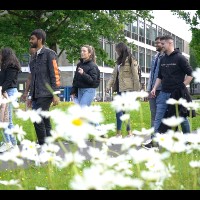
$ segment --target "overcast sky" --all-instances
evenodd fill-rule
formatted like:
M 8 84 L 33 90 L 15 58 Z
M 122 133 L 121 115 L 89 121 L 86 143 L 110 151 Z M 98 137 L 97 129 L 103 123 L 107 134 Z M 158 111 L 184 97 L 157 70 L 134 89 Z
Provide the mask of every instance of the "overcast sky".
M 177 15 L 173 15 L 171 11 L 169 10 L 153 10 L 154 20 L 153 20 L 156 24 L 162 26 L 160 27 L 164 28 L 169 31 L 175 34 L 181 38 L 189 42 L 191 41 L 191 39 L 192 35 L 190 30 L 188 29 L 190 28 L 189 25 L 186 24 L 185 21 L 179 18 L 178 17 Z M 194 11 L 190 11 L 193 13 L 194 13 Z M 187 11 L 189 11 L 188 9 Z

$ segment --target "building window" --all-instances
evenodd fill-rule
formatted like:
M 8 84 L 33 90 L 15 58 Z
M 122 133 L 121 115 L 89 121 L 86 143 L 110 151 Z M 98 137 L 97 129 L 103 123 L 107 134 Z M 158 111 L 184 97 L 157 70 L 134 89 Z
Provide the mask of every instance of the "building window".
M 182 53 L 183 51 L 183 41 L 184 40 L 180 39 L 179 44 L 179 48 Z
M 129 37 L 130 39 L 131 37 L 131 24 L 126 24 L 125 27 L 125 31 L 124 29 L 125 36 Z
M 171 35 L 175 43 L 175 35 L 173 34 Z
M 142 72 L 145 72 L 145 49 L 143 47 L 139 47 L 139 65 L 141 66 Z
M 132 53 L 133 55 L 136 59 L 138 62 L 138 46 L 136 46 L 135 49 L 132 50 Z
M 139 41 L 145 43 L 145 36 L 144 25 L 144 21 L 139 20 Z
M 151 26 L 148 24 L 146 24 L 146 44 L 151 45 L 151 41 L 152 43 L 151 38 Z
M 136 21 L 132 23 L 132 32 L 138 34 L 138 25 L 137 21 Z
M 162 36 L 163 35 L 162 32 L 162 28 L 158 26 L 158 36 Z
M 169 35 L 169 32 L 167 30 L 163 29 L 163 35 Z
M 147 49 L 146 50 L 146 73 L 149 73 L 151 68 L 151 50 Z
M 183 40 L 181 38 L 177 37 L 176 38 L 176 48 L 179 48 L 180 52 L 184 51 L 183 50 Z
M 154 24 L 152 24 L 152 32 L 151 30 L 152 35 L 151 33 L 152 46 L 155 46 L 155 42 L 154 44 L 155 39 L 157 36 L 157 26 Z

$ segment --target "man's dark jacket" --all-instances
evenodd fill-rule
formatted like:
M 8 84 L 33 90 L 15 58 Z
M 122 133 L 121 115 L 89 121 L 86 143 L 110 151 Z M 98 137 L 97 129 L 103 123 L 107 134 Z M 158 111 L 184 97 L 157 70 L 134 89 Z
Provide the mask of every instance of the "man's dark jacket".
M 49 97 L 53 97 L 52 92 L 48 89 L 47 85 L 49 85 L 53 90 L 54 91 L 59 91 L 60 83 L 60 73 L 57 64 L 57 56 L 55 52 L 49 48 L 43 47 L 38 55 L 37 56 L 37 52 L 30 62 L 31 79 L 31 84 L 30 95 L 32 98 Z

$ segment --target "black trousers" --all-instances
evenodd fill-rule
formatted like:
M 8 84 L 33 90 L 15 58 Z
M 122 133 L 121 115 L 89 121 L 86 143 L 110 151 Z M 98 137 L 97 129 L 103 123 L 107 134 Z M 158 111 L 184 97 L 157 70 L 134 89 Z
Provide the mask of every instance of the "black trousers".
M 50 131 L 51 131 L 51 127 L 50 118 L 48 118 L 42 117 L 42 121 L 40 123 L 36 123 L 35 121 L 34 125 L 38 141 L 39 144 L 41 145 L 45 143 L 45 137 L 51 136 Z M 49 111 L 50 106 L 52 102 L 52 97 L 43 97 L 39 98 L 36 98 L 32 100 L 35 101 L 34 109 L 36 110 L 40 108 L 44 111 Z

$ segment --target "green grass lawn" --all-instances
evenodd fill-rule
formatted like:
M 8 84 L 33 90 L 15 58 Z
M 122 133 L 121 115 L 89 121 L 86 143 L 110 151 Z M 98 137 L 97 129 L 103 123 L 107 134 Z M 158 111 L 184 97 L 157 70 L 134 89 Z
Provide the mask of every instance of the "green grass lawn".
M 32 165 L 27 169 L 21 169 L 1 171 L 0 174 L 0 180 L 7 180 L 16 179 L 21 181 L 22 187 L 23 188 L 19 188 L 15 186 L 5 186 L 0 183 L 0 190 L 23 189 L 28 190 L 34 190 L 36 186 L 44 187 L 48 189 L 55 190 L 65 190 L 72 189 L 69 187 L 69 183 L 74 174 L 74 165 L 62 169 L 62 170 L 50 165 L 45 165 L 41 167 L 37 167 Z M 199 168 L 193 169 L 189 168 L 188 162 L 193 159 L 200 160 L 200 152 L 197 151 L 190 154 L 182 153 L 174 153 L 167 159 L 164 161 L 171 163 L 175 166 L 176 171 L 171 178 L 166 180 L 162 189 L 171 190 L 178 190 L 182 189 L 187 190 L 200 190 L 200 172 Z M 150 119 L 149 102 L 142 102 L 142 105 L 140 111 L 131 111 L 131 124 L 132 130 L 141 130 L 141 128 L 150 128 Z M 27 133 L 26 138 L 32 141 L 36 141 L 36 137 L 33 125 L 30 121 L 22 121 L 21 119 L 17 119 L 14 115 L 14 124 L 18 124 L 23 126 L 23 130 Z M 101 105 L 103 114 L 105 118 L 103 123 L 106 124 L 115 123 L 115 113 L 108 102 L 94 103 L 95 104 Z M 132 170 L 134 177 L 140 177 L 140 171 L 145 169 L 145 165 L 141 164 L 140 166 L 134 165 Z M 51 109 L 59 108 L 64 111 L 73 104 L 70 102 L 62 102 L 56 107 L 52 107 Z M 199 126 L 200 115 L 196 115 L 198 116 L 192 119 L 192 130 L 196 130 Z M 78 168 L 79 173 L 82 173 L 83 167 L 87 167 L 91 164 L 89 160 L 83 163 L 82 167 Z M 110 131 L 108 135 L 110 136 L 115 135 L 115 132 Z M 24 109 L 25 108 L 24 104 L 20 104 L 20 108 Z M 124 125 L 122 130 L 124 135 L 126 134 Z M 149 189 L 148 183 L 143 189 Z M 117 187 L 113 189 L 132 189 L 130 188 L 117 188 Z
M 150 114 L 149 103 L 147 102 L 141 102 L 141 107 L 139 111 L 131 111 L 131 126 L 132 130 L 138 130 L 140 131 L 142 127 L 143 128 L 149 129 L 150 127 Z M 116 122 L 115 111 L 111 108 L 111 104 L 108 102 L 100 102 L 96 103 L 96 102 L 92 104 L 96 104 L 102 106 L 103 117 L 104 115 L 104 120 L 103 124 L 117 123 Z M 32 141 L 36 141 L 36 136 L 33 124 L 30 120 L 26 121 L 26 122 L 22 120 L 17 118 L 14 115 L 14 124 L 18 124 L 21 126 L 23 126 L 23 130 L 27 133 L 26 138 Z M 51 109 L 55 109 L 56 108 L 60 109 L 64 111 L 68 109 L 68 107 L 72 105 L 72 103 L 70 102 L 61 102 L 58 106 L 54 107 L 51 107 Z M 192 119 L 192 130 L 196 130 L 200 125 L 199 123 L 200 119 L 200 116 L 197 112 L 197 117 L 193 118 Z M 127 135 L 125 127 L 123 123 L 122 130 L 123 135 Z M 107 135 L 111 136 L 115 135 L 115 132 L 111 131 Z M 21 103 L 20 107 L 21 109 L 25 109 L 25 105 Z
M 150 128 L 150 115 L 149 106 L 148 102 L 142 102 L 142 105 L 140 111 L 132 111 L 131 114 L 131 124 L 132 130 L 141 130 L 142 127 L 146 128 Z M 111 107 L 109 102 L 100 102 L 96 103 L 96 102 L 92 104 L 95 104 L 99 105 L 102 107 L 103 117 L 104 115 L 104 120 L 103 124 L 106 124 L 115 123 L 116 119 L 115 114 L 115 112 Z M 23 126 L 23 130 L 27 133 L 26 138 L 32 141 L 36 141 L 36 136 L 33 124 L 32 123 L 30 120 L 26 121 L 24 121 L 20 119 L 15 117 L 15 114 L 14 117 L 14 124 L 18 124 L 21 126 Z M 72 105 L 72 103 L 70 102 L 61 102 L 58 106 L 55 107 L 51 107 L 51 109 L 55 109 L 56 108 L 60 109 L 64 111 L 67 110 L 68 107 Z M 126 132 L 125 125 L 122 126 L 122 131 L 123 135 L 124 135 L 128 134 Z M 116 135 L 115 134 L 115 132 L 111 131 L 107 134 L 110 136 Z M 25 110 L 25 105 L 21 103 L 20 108 Z M 54 127 L 53 122 L 52 125 Z

